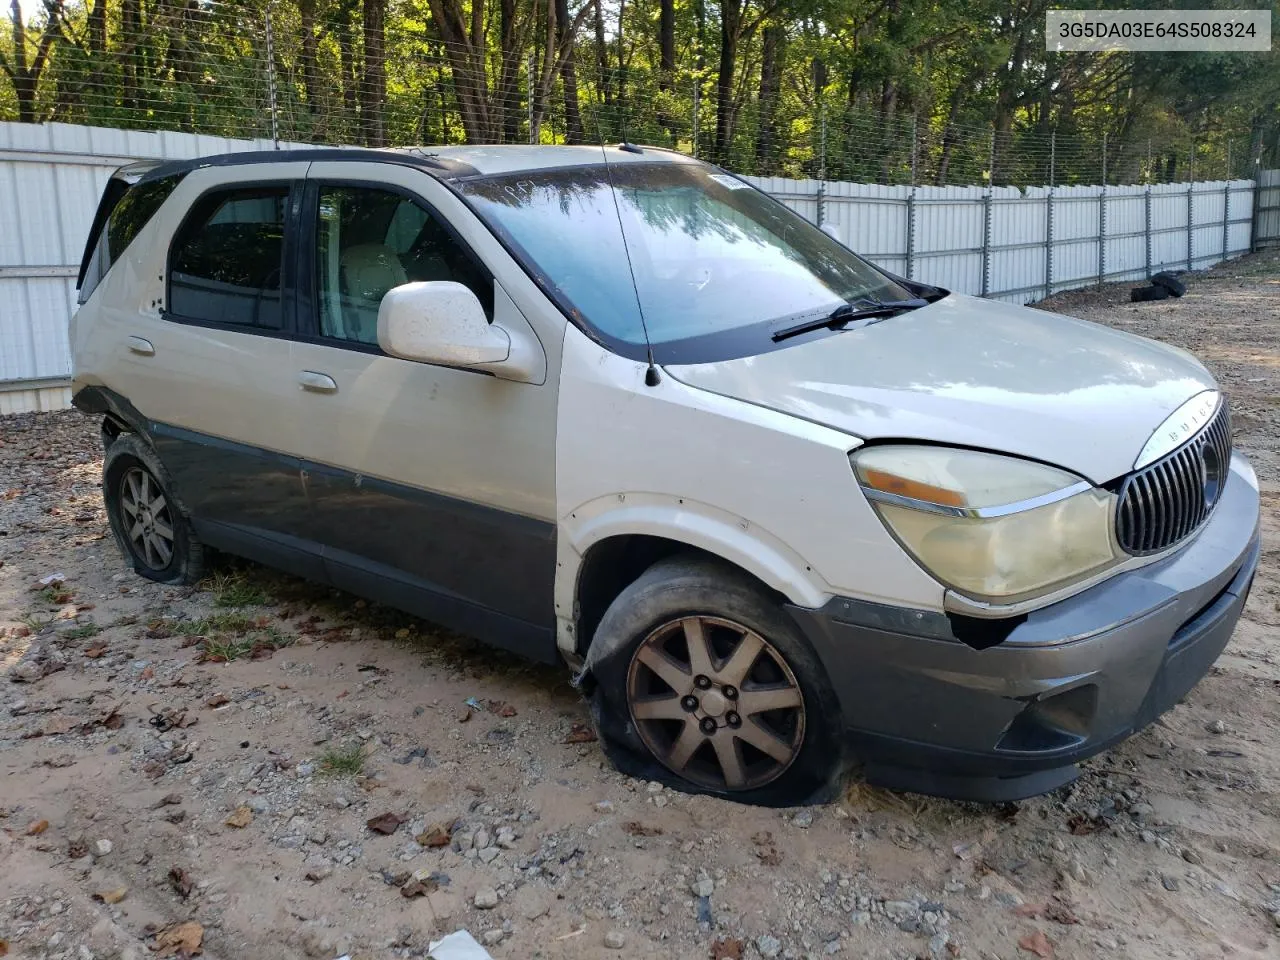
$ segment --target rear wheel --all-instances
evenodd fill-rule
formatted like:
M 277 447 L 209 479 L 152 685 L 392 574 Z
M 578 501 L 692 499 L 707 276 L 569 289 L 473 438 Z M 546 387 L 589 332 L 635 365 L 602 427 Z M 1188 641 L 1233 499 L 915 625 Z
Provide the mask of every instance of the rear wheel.
M 820 662 L 775 599 L 739 571 L 708 559 L 680 557 L 660 561 L 621 593 L 603 617 L 589 656 L 589 670 L 596 683 L 592 706 L 603 746 L 623 772 L 690 791 L 716 794 L 751 803 L 789 805 L 825 799 L 838 769 L 840 713 Z
M 190 584 L 199 580 L 204 573 L 204 549 L 172 495 L 166 472 L 153 451 L 136 434 L 126 433 L 117 437 L 108 449 L 104 464 L 104 499 L 112 531 L 121 550 L 139 575 L 161 583 Z

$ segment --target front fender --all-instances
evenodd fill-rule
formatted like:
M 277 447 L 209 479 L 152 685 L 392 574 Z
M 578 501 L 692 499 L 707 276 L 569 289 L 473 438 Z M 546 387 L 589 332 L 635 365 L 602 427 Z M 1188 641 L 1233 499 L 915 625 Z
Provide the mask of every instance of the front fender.
M 576 508 L 560 520 L 555 587 L 558 644 L 562 654 L 572 662 L 578 660 L 575 606 L 576 589 L 583 560 L 592 547 L 613 537 L 640 535 L 666 539 L 697 548 L 742 568 L 798 606 L 818 608 L 833 596 L 831 589 L 798 554 L 765 528 L 706 503 L 688 499 L 648 493 L 620 493 L 594 499 Z

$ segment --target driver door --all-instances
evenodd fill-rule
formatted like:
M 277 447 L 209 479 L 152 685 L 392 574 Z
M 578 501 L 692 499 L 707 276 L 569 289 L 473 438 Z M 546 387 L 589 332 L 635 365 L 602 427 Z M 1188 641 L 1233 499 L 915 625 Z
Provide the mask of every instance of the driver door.
M 385 354 L 377 344 L 377 307 L 388 290 L 409 281 L 453 280 L 473 290 L 491 319 L 528 325 L 456 224 L 440 208 L 466 209 L 424 172 L 389 164 L 313 163 L 307 185 L 300 266 L 298 336 L 292 357 L 296 375 L 317 384 L 306 390 L 297 447 L 303 460 L 303 483 L 312 507 L 311 538 L 322 544 L 327 573 L 334 583 L 537 658 L 553 658 L 555 388 L 548 384 L 520 383 L 477 372 L 399 359 Z

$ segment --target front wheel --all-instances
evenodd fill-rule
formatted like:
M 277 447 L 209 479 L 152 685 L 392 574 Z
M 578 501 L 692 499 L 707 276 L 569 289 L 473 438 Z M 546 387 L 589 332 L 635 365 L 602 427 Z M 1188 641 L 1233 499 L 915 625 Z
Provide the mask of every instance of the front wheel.
M 818 801 L 831 788 L 839 766 L 840 713 L 821 663 L 779 604 L 754 582 L 733 568 L 701 557 L 675 557 L 655 564 L 616 598 L 601 621 L 587 661 L 594 682 L 593 710 L 602 745 L 622 771 L 688 791 L 715 794 L 744 802 L 779 806 Z

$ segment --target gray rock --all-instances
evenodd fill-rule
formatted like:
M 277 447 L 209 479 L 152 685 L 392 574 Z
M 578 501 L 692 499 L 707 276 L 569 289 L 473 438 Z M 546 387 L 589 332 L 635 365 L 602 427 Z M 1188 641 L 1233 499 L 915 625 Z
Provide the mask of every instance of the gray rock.
M 504 931 L 499 928 L 486 930 L 481 937 L 482 943 L 486 946 L 495 946 L 500 943 L 504 939 L 505 935 Z
M 852 913 L 850 923 L 855 927 L 860 927 L 868 925 L 871 919 L 871 913 L 865 910 L 857 910 Z
M 498 894 L 494 888 L 481 888 L 475 895 L 474 900 L 474 904 L 477 909 L 487 910 L 496 908 L 499 902 Z
M 1193 865 L 1203 865 L 1203 859 L 1199 852 L 1193 848 L 1188 847 L 1181 849 L 1181 856 L 1183 860 Z
M 1227 732 L 1227 728 L 1223 720 L 1219 718 L 1207 723 L 1205 727 L 1207 732 L 1217 735 L 1222 735 Z
M 932 960 L 945 960 L 949 957 L 948 946 L 950 942 L 950 937 L 946 932 L 935 934 L 930 940 L 928 944 L 929 955 Z
M 1177 878 L 1169 874 L 1161 874 L 1161 883 L 1165 890 L 1175 892 L 1179 889 L 1180 884 Z
M 918 916 L 918 909 L 915 903 L 908 901 L 886 901 L 884 905 L 884 912 L 889 919 L 896 922 Z
M 809 828 L 812 824 L 814 819 L 812 811 L 806 809 L 800 811 L 793 817 L 792 822 L 794 826 L 803 829 Z
M 714 882 L 710 877 L 702 876 L 691 884 L 690 889 L 694 896 L 699 897 L 710 897 L 714 892 L 715 886 Z
M 625 945 L 626 940 L 625 936 L 622 932 L 615 930 L 611 930 L 606 933 L 603 941 L 605 946 L 610 949 L 622 949 Z
M 113 849 L 113 845 L 111 841 L 106 839 L 99 839 L 93 844 L 92 853 L 95 858 L 105 857 L 111 853 Z
M 482 849 L 490 845 L 490 836 L 488 831 L 482 828 L 475 833 L 474 838 L 474 846 L 478 849 Z
M 757 949 L 764 958 L 777 958 L 782 950 L 780 941 L 776 938 L 770 935 L 762 935 L 756 939 L 755 944 Z
M 478 851 L 478 858 L 484 863 L 490 863 L 499 856 L 500 851 L 497 847 L 489 846 Z

